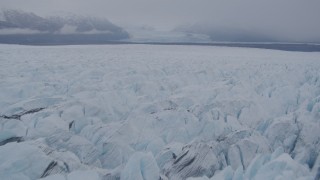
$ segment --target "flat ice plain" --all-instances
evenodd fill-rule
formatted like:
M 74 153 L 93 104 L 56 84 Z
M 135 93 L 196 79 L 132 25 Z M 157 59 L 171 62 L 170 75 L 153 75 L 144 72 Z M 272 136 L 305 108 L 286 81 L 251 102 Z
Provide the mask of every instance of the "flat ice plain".
M 34 46 L 0 45 L 0 180 L 32 180 L 36 179 L 53 180 L 85 180 L 106 179 L 136 180 L 225 179 L 230 180 L 253 179 L 320 179 L 320 53 L 291 52 L 248 48 L 197 46 L 133 45 Z

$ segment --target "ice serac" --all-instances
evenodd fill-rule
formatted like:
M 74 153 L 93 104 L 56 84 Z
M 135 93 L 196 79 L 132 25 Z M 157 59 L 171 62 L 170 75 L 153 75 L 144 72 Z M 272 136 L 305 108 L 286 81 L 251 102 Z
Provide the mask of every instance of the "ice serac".
M 307 167 L 300 164 L 296 162 L 287 154 L 283 154 L 278 157 L 265 164 L 259 169 L 257 173 L 254 177 L 256 179 L 296 179 L 300 178 L 305 179 L 312 179 L 312 177 Z
M 47 176 L 49 177 L 38 179 L 41 180 L 100 180 L 102 179 L 98 173 L 94 171 L 88 170 L 84 170 L 86 171 L 75 171 L 67 175 L 55 174 L 57 175 Z
M 40 150 L 26 142 L 21 143 L 9 143 L 4 146 L 0 146 L 0 154 L 3 154 L 0 158 L 0 179 L 6 180 L 13 179 L 37 179 L 41 177 L 49 167 L 55 168 L 49 165 L 53 162 L 51 158 L 47 157 L 45 153 L 41 152 Z
M 171 162 L 164 166 L 163 173 L 166 176 L 170 179 L 185 179 L 189 177 L 197 177 L 205 175 L 211 177 L 218 168 L 219 170 L 220 166 L 218 160 L 211 147 L 204 143 L 196 143 L 194 144 L 188 145 L 184 147 L 182 153 L 177 156 L 178 157 L 173 158 Z
M 138 153 L 134 153 L 122 171 L 120 179 L 127 180 L 135 179 L 138 180 L 157 179 L 161 178 L 160 177 L 159 169 L 155 160 L 152 154 L 150 153 L 136 152 Z
M 90 142 L 84 138 L 79 136 L 75 136 L 69 133 L 70 132 L 61 131 L 57 131 L 52 135 L 47 137 L 46 139 L 46 143 L 50 145 L 52 147 L 59 150 L 63 149 L 67 149 L 67 150 L 72 152 L 77 155 L 81 162 L 85 164 L 93 165 L 99 167 L 101 166 L 101 161 L 100 163 L 99 157 L 100 153 L 98 149 Z
M 267 144 L 267 140 L 261 136 L 257 134 L 253 134 L 247 130 L 238 130 L 240 131 L 233 132 L 225 136 L 219 138 L 215 141 L 205 142 L 194 142 L 183 147 L 181 153 L 176 157 L 175 157 L 163 167 L 163 174 L 169 178 L 178 179 L 185 179 L 189 177 L 198 177 L 205 176 L 210 177 L 214 176 L 215 172 L 223 169 L 228 166 L 228 165 L 234 169 L 240 168 L 245 169 L 248 167 L 252 159 L 254 159 L 257 153 L 266 153 L 271 152 L 270 148 Z

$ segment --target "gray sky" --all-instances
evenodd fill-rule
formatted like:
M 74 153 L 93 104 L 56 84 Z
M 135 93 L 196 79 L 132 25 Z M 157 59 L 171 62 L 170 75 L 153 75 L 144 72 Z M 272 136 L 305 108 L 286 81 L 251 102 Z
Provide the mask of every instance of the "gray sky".
M 124 25 L 149 25 L 159 29 L 170 29 L 180 25 L 198 23 L 205 24 L 209 24 L 214 27 L 219 27 L 238 28 L 270 34 L 277 36 L 286 36 L 293 39 L 309 39 L 320 38 L 320 0 L 0 0 L 0 7 L 5 8 L 11 8 L 34 12 L 40 15 L 47 15 L 61 11 L 70 12 L 78 14 L 91 15 L 105 17 L 117 24 Z

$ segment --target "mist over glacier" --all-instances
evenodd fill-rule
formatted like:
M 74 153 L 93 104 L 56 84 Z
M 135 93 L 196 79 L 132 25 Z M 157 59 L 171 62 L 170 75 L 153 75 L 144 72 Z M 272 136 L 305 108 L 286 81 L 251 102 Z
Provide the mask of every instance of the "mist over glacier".
M 320 53 L 292 52 L 247 48 L 198 46 L 136 45 L 68 46 L 34 46 L 0 45 L 0 180 L 21 179 L 25 180 L 42 179 L 50 180 L 91 179 L 143 179 L 147 180 L 160 179 L 319 179 L 320 175 L 320 130 Z

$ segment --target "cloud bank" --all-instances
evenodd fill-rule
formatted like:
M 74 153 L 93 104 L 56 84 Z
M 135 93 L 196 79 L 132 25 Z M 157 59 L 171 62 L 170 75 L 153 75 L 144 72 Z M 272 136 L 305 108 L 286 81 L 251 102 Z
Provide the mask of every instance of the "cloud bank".
M 189 26 L 193 28 L 187 31 L 195 31 L 196 26 L 201 27 L 196 32 L 203 32 L 205 27 L 205 31 L 210 33 L 218 31 L 240 31 L 248 33 L 258 34 L 275 39 L 286 41 L 302 41 L 307 42 L 320 40 L 320 13 L 319 9 L 320 5 L 320 0 L 310 0 L 306 1 L 298 0 L 243 0 L 239 1 L 233 0 L 93 0 L 89 1 L 85 0 L 53 0 L 1 0 L 0 5 L 2 7 L 20 9 L 38 13 L 41 15 L 49 15 L 53 13 L 58 13 L 62 11 L 70 12 L 78 14 L 91 15 L 102 17 L 106 17 L 117 24 L 138 26 L 145 25 L 151 26 L 157 29 L 164 29 L 168 30 L 183 26 L 185 27 Z

